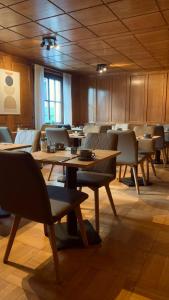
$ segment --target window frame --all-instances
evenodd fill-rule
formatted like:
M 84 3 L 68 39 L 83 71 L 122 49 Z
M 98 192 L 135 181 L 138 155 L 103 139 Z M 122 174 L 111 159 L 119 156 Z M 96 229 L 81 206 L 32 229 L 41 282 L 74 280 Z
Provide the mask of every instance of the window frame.
M 63 116 L 64 109 L 63 104 L 64 106 L 63 97 L 63 77 L 58 75 L 53 74 L 46 72 L 44 74 L 44 80 L 45 78 L 47 79 L 48 91 L 47 90 L 48 99 L 44 99 L 44 105 L 47 101 L 48 105 L 49 121 L 47 122 L 52 123 L 53 123 L 50 119 L 50 103 L 55 103 L 55 107 L 56 107 L 56 103 L 60 103 L 61 105 L 61 121 L 59 122 L 55 120 L 54 123 L 57 124 L 62 124 L 64 119 L 64 114 Z M 49 81 L 51 79 L 60 81 L 61 85 L 61 101 L 50 100 L 49 82 Z

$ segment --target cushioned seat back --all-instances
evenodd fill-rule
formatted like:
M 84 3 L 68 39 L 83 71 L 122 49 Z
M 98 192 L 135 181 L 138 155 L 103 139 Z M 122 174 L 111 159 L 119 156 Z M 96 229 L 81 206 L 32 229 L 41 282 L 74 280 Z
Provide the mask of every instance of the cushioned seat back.
M 83 131 L 85 134 L 92 133 L 100 133 L 101 129 L 101 126 L 100 125 L 92 124 L 87 124 L 83 127 Z
M 151 134 L 153 137 L 155 130 L 155 126 L 148 125 L 150 126 L 144 125 L 138 125 L 140 126 L 136 126 L 134 127 L 134 131 L 137 137 L 138 136 L 144 136 L 144 134 Z
M 0 163 L 1 167 L 0 178 L 1 185 L 0 194 L 0 206 L 4 209 L 10 212 L 28 219 L 39 222 L 43 223 L 52 224 L 52 219 L 51 210 L 46 186 L 41 172 L 36 163 L 30 154 L 25 152 L 18 152 L 0 151 Z
M 27 144 L 32 146 L 29 148 L 25 148 L 24 151 L 29 152 L 34 152 L 39 150 L 40 132 L 39 130 L 21 130 L 19 131 L 18 131 L 16 136 L 15 139 L 15 143 L 18 144 Z
M 138 145 L 134 131 L 128 130 L 126 131 L 116 131 L 116 132 L 118 135 L 118 142 L 117 151 L 118 149 L 121 153 L 117 158 L 117 162 L 127 164 L 137 164 L 138 162 Z M 113 132 L 115 131 L 110 131 Z
M 49 145 L 54 145 L 56 143 L 62 143 L 66 146 L 69 146 L 70 145 L 70 141 L 68 133 L 66 129 L 62 128 L 46 128 L 46 131 L 47 141 Z
M 164 148 L 165 146 L 165 142 L 164 127 L 161 125 L 156 125 L 155 128 L 154 134 L 157 136 L 161 137 L 159 138 L 155 141 L 155 148 L 156 150 L 160 150 Z
M 8 127 L 0 127 L 0 142 L 9 143 L 13 143 L 13 140 L 11 132 Z
M 93 149 L 113 150 L 117 150 L 117 136 L 116 134 L 108 133 L 91 133 L 89 134 L 88 135 L 86 141 L 84 145 L 84 148 Z M 109 159 L 99 163 L 95 166 L 89 168 L 86 170 L 89 170 L 93 172 L 106 173 L 115 175 L 116 173 L 116 160 L 115 158 L 111 158 Z

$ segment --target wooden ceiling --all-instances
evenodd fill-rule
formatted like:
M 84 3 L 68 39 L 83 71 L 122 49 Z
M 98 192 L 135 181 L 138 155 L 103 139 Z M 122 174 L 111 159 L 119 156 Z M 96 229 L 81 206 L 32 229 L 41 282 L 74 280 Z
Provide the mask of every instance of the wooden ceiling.
M 35 62 L 63 70 L 85 73 L 95 73 L 97 63 L 107 63 L 109 67 L 108 72 L 113 72 L 118 70 L 127 71 L 152 70 L 169 68 L 169 0 L 92 0 L 0 0 L 0 50 L 12 54 L 25 57 Z M 59 50 L 53 49 L 49 51 L 40 47 L 42 36 L 51 35 L 57 34 L 57 39 L 60 46 Z

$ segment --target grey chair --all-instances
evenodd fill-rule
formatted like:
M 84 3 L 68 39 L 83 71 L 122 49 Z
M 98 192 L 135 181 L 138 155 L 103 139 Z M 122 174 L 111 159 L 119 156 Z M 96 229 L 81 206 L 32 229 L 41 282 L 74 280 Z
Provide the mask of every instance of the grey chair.
M 9 128 L 7 127 L 0 127 L 0 142 L 3 143 L 13 143 L 13 139 L 12 134 Z
M 140 165 L 143 179 L 144 185 L 146 185 L 146 178 L 143 164 L 146 159 L 146 155 L 139 155 L 138 152 L 138 143 L 134 131 L 128 130 L 128 131 L 116 132 L 118 135 L 118 144 L 117 148 L 121 153 L 117 158 L 117 163 L 120 167 L 120 174 L 121 172 L 121 166 L 125 165 L 126 166 L 130 166 L 132 170 L 134 178 L 137 193 L 139 194 L 140 193 L 138 181 L 137 171 L 138 165 Z M 122 176 L 119 176 L 119 180 L 120 178 Z M 110 131 L 113 132 L 115 131 Z
M 161 137 L 155 141 L 155 149 L 156 151 L 160 151 L 162 154 L 163 162 L 164 166 L 165 166 L 167 162 L 166 147 L 165 139 L 164 128 L 162 125 L 156 125 L 155 128 L 154 134 L 157 136 Z
M 99 195 L 99 188 L 103 186 L 105 187 L 113 212 L 115 216 L 117 215 L 114 203 L 110 189 L 109 185 L 111 181 L 113 181 L 116 177 L 116 158 L 112 158 L 106 161 L 101 162 L 96 166 L 83 170 L 79 170 L 77 173 L 77 185 L 81 188 L 85 186 L 88 187 L 94 191 L 95 207 L 95 221 L 96 231 L 99 232 L 99 200 L 100 202 Z M 92 149 L 117 150 L 117 134 L 99 133 L 101 134 L 95 133 L 88 133 L 84 144 L 84 148 Z
M 75 190 L 71 190 L 60 187 L 52 186 L 46 186 L 44 179 L 36 163 L 30 154 L 25 152 L 14 152 L 0 151 L 0 163 L 1 167 L 0 178 L 1 185 L 0 194 L 0 204 L 3 209 L 9 211 L 15 216 L 10 236 L 4 258 L 4 263 L 8 263 L 8 259 L 20 221 L 22 217 L 37 222 L 44 224 L 46 229 L 48 226 L 49 234 L 49 238 L 52 250 L 56 275 L 57 279 L 59 278 L 58 267 L 58 260 L 56 242 L 54 227 L 54 223 L 74 209 L 79 223 L 83 242 L 86 247 L 88 244 L 85 229 L 83 223 L 80 207 L 80 204 L 89 196 L 86 194 Z
M 165 124 L 164 127 L 165 142 L 166 150 L 166 157 L 168 163 L 169 155 L 169 124 Z
M 19 130 L 16 135 L 14 143 L 19 144 L 26 144 L 31 145 L 30 148 L 21 149 L 24 151 L 29 152 L 35 152 L 39 150 L 40 148 L 40 136 L 41 134 L 39 130 Z
M 47 141 L 48 145 L 55 145 L 57 143 L 61 143 L 65 145 L 63 146 L 71 146 L 71 141 L 69 137 L 68 131 L 64 128 L 46 128 L 46 133 Z M 52 165 L 48 178 L 49 181 L 51 177 L 53 171 L 54 165 Z

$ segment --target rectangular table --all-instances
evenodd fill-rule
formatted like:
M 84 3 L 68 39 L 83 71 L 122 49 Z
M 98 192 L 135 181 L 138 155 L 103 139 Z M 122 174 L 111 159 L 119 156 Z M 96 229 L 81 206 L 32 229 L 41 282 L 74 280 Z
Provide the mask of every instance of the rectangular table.
M 108 159 L 113 158 L 120 154 L 120 151 L 106 150 L 93 150 L 96 156 L 94 160 L 90 161 L 80 161 L 76 155 L 71 155 L 70 151 L 58 151 L 55 153 L 46 153 L 41 151 L 32 153 L 33 158 L 37 161 L 44 163 L 48 163 L 58 165 L 62 165 L 66 167 L 66 184 L 67 188 L 73 189 L 77 188 L 76 182 L 77 172 L 78 168 L 86 168 L 95 165 L 100 162 Z M 69 247 L 73 247 L 81 245 L 80 235 L 78 235 L 77 224 L 75 213 L 71 212 L 67 218 L 67 223 L 57 224 L 56 231 L 57 233 L 58 249 L 68 248 Z M 85 221 L 86 228 L 88 239 L 90 244 L 95 244 L 100 242 L 101 240 L 99 236 L 88 221 Z

